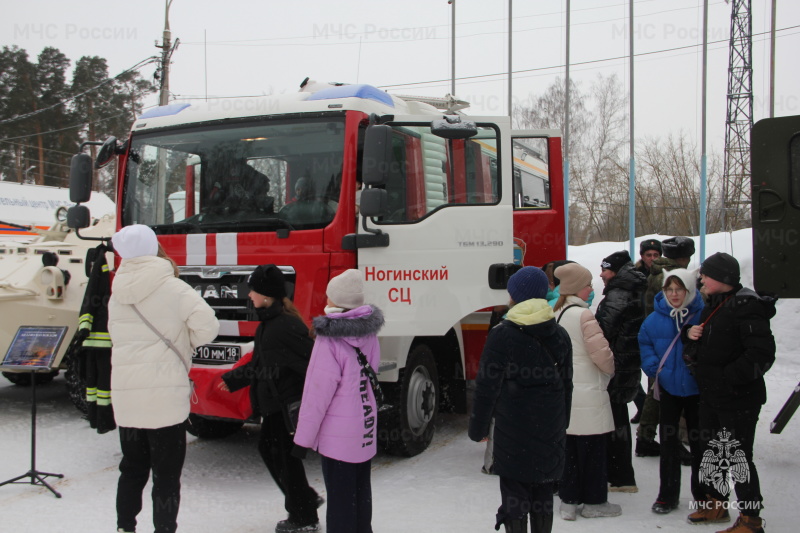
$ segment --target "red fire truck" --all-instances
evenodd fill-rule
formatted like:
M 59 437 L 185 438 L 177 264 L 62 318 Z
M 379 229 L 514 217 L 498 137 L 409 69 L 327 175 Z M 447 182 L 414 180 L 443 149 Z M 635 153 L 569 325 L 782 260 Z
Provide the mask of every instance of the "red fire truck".
M 218 340 L 196 352 L 192 372 L 198 398 L 192 409 L 193 430 L 201 436 L 218 436 L 237 430 L 250 416 L 246 393 L 233 396 L 215 389 L 220 375 L 247 357 L 258 320 L 247 295 L 246 277 L 258 264 L 275 263 L 291 282 L 293 301 L 307 320 L 323 313 L 327 281 L 348 268 L 363 271 L 367 301 L 382 308 L 387 322 L 382 331 L 380 377 L 387 396 L 387 407 L 380 415 L 379 441 L 392 453 L 415 456 L 431 442 L 438 410 L 466 411 L 466 382 L 474 378 L 493 307 L 507 303 L 506 282 L 516 264 L 539 265 L 565 256 L 561 140 L 558 131 L 511 131 L 509 117 L 467 117 L 457 110 L 466 104 L 452 98 L 397 97 L 369 85 L 305 83 L 298 93 L 236 100 L 213 100 L 202 104 L 176 103 L 151 109 L 137 119 L 126 142 L 109 139 L 100 150 L 96 164 L 102 165 L 118 155 L 118 226 L 138 223 L 152 226 L 169 255 L 179 263 L 182 278 L 196 289 L 216 311 L 222 326 Z M 87 172 L 73 172 L 73 190 L 86 190 Z M 88 155 L 81 154 L 73 169 L 87 165 Z M 83 217 L 76 212 L 72 222 L 79 227 Z

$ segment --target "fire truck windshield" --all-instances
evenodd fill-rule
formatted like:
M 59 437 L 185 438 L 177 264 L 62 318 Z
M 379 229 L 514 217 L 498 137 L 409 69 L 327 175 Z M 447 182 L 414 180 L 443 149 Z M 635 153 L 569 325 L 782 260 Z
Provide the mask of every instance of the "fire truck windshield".
M 122 206 L 122 224 L 148 224 L 159 234 L 274 231 L 281 229 L 321 229 L 332 221 L 338 206 L 341 183 L 344 142 L 344 119 L 339 117 L 305 118 L 295 120 L 261 120 L 222 125 L 202 124 L 149 133 L 134 134 L 127 160 Z

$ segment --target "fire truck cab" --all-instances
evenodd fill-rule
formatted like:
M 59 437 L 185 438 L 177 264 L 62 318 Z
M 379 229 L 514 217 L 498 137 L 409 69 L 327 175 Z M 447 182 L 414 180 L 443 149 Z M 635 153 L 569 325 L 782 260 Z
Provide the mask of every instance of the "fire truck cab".
M 208 437 L 236 430 L 249 416 L 246 397 L 226 396 L 213 386 L 220 375 L 247 357 L 258 321 L 248 297 L 247 277 L 258 264 L 275 263 L 291 283 L 292 299 L 307 321 L 323 312 L 327 282 L 349 267 L 363 272 L 367 301 L 383 309 L 387 323 L 382 331 L 379 376 L 388 401 L 379 418 L 379 441 L 392 453 L 412 456 L 426 449 L 433 435 L 436 415 L 440 409 L 466 410 L 466 380 L 474 379 L 493 308 L 507 303 L 506 280 L 521 263 L 541 266 L 548 261 L 565 257 L 563 198 L 560 135 L 555 130 L 512 132 L 509 117 L 466 117 L 456 110 L 464 104 L 450 97 L 438 99 L 394 96 L 369 85 L 305 84 L 299 93 L 234 100 L 214 100 L 201 104 L 177 103 L 150 109 L 135 121 L 127 142 L 110 141 L 111 151 L 118 153 L 118 225 L 147 224 L 154 229 L 168 254 L 179 264 L 181 276 L 215 309 L 221 324 L 219 339 L 195 353 L 192 374 L 200 400 L 192 407 L 194 430 Z

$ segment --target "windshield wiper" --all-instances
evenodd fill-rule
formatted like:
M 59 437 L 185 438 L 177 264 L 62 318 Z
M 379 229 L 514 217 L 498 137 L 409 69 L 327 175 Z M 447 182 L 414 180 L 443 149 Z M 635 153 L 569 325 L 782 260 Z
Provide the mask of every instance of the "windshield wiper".
M 242 220 L 232 220 L 208 222 L 201 224 L 206 231 L 209 227 L 218 228 L 229 228 L 231 227 L 239 229 L 241 228 L 252 227 L 259 230 L 264 228 L 261 226 L 269 226 L 277 228 L 285 228 L 291 231 L 295 231 L 295 227 L 286 220 L 276 217 L 269 217 L 267 218 L 258 218 Z
M 198 224 L 182 221 L 169 224 L 159 224 L 151 226 L 151 227 L 156 234 L 174 234 L 197 233 L 202 233 L 202 230 Z

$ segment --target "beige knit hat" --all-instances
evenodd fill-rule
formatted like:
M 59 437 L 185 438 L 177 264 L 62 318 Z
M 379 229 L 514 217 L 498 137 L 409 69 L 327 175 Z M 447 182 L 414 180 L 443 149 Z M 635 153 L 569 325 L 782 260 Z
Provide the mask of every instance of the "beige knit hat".
M 346 309 L 353 309 L 364 305 L 363 276 L 359 270 L 355 269 L 349 269 L 329 281 L 326 292 L 329 299 L 337 306 Z
M 553 275 L 560 279 L 559 291 L 561 295 L 575 295 L 582 289 L 587 286 L 591 285 L 592 275 L 590 271 L 586 268 L 577 263 L 570 263 L 557 267 Z

